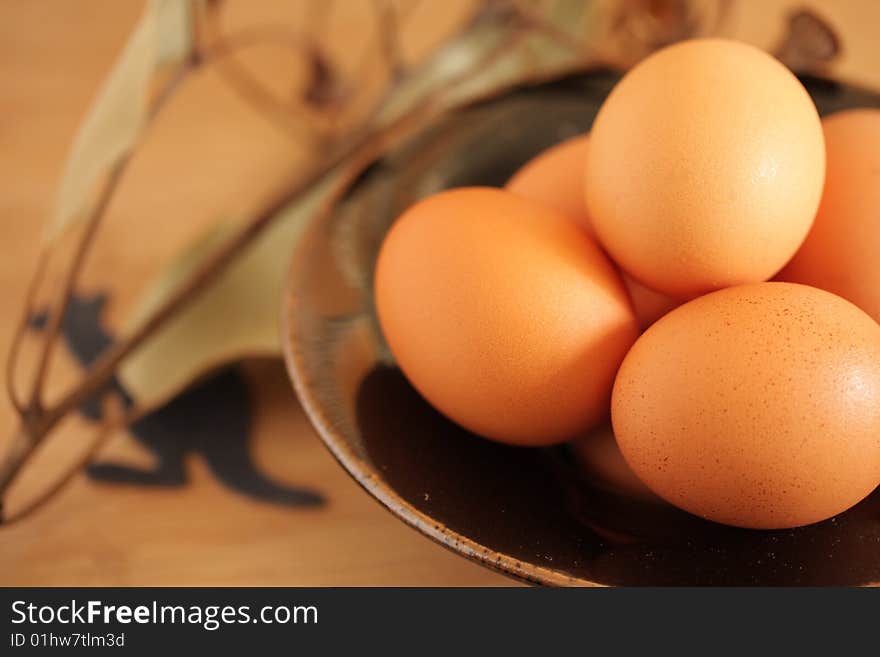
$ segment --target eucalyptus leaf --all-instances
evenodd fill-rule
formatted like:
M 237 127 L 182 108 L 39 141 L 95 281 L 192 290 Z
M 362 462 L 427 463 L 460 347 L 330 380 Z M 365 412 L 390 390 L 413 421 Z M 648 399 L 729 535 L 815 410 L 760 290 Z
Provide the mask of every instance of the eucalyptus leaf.
M 190 23 L 190 0 L 149 0 L 139 21 L 100 90 L 78 131 L 67 159 L 56 202 L 54 213 L 46 227 L 43 238 L 47 242 L 53 242 L 70 227 L 90 216 L 96 201 L 96 188 L 112 169 L 133 147 L 142 131 L 146 120 L 149 86 L 154 74 L 165 65 L 181 59 L 190 53 L 192 47 Z

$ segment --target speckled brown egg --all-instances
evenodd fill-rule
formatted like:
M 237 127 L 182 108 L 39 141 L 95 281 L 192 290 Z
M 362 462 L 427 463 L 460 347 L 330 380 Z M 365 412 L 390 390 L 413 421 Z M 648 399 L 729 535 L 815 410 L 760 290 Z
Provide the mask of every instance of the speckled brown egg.
M 858 109 L 836 113 L 823 120 L 827 157 L 827 172 L 822 200 L 813 226 L 805 242 L 793 259 L 778 276 L 779 280 L 804 283 L 834 292 L 858 305 L 876 320 L 880 321 L 880 176 L 880 109 Z
M 641 480 L 664 499 L 698 516 L 736 526 L 761 529 L 794 527 L 826 519 L 855 505 L 880 483 L 880 325 L 850 302 L 823 290 L 791 283 L 763 283 L 729 288 L 698 298 L 668 313 L 643 334 L 623 361 L 613 390 L 612 413 L 614 431 L 624 457 Z
M 770 55 L 750 45 L 721 39 L 697 39 L 672 45 L 646 58 L 620 80 L 602 106 L 591 129 L 584 188 L 591 222 L 601 244 L 622 269 L 648 288 L 683 299 L 732 285 L 763 281 L 775 275 L 795 253 L 810 229 L 822 191 L 825 163 L 823 136 L 818 113 L 808 93 L 794 75 Z
M 382 331 L 401 369 L 412 384 L 432 405 L 457 423 L 482 436 L 516 445 L 546 445 L 568 440 L 598 424 L 609 415 L 611 389 L 618 366 L 639 332 L 620 276 L 603 252 L 573 221 L 541 205 L 500 189 L 466 188 L 442 192 L 413 205 L 395 222 L 382 245 L 375 272 L 375 299 Z

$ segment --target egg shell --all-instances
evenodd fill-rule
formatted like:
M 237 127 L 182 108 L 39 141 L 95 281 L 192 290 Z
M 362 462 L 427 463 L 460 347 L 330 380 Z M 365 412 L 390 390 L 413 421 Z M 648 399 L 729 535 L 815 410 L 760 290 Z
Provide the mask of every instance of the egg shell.
M 543 151 L 523 165 L 504 186 L 507 190 L 556 210 L 574 220 L 594 238 L 594 233 L 588 216 L 584 192 L 583 172 L 585 167 L 588 144 L 588 135 L 582 135 L 562 142 Z M 633 304 L 634 311 L 641 328 L 646 328 L 669 310 L 681 304 L 681 301 L 647 288 L 624 273 L 622 277 Z
M 505 191 L 486 188 L 466 188 L 442 192 L 412 206 L 393 225 L 380 250 L 375 273 L 375 298 L 382 331 L 404 375 L 433 406 L 456 422 L 482 436 L 517 445 L 544 445 L 562 442 L 598 424 L 608 416 L 615 371 L 639 332 L 623 284 L 610 261 L 575 223 L 549 209 Z
M 610 423 L 604 423 L 587 435 L 572 442 L 572 448 L 581 471 L 592 484 L 602 489 L 628 499 L 654 504 L 664 504 L 664 501 L 636 476 L 621 454 Z
M 584 196 L 583 182 L 583 173 L 586 162 L 588 139 L 586 134 L 563 141 L 543 151 L 523 165 L 508 181 L 505 186 L 507 190 L 545 205 L 574 220 L 592 235 L 593 231 L 588 218 Z
M 630 351 L 620 368 L 613 392 L 612 413 L 614 431 L 624 457 L 641 480 L 663 499 L 696 515 L 730 525 L 762 529 L 795 527 L 826 519 L 855 505 L 880 483 L 880 326 L 853 304 L 824 290 L 790 283 L 763 283 L 729 288 L 696 299 L 668 313 L 643 334 Z
M 773 57 L 749 45 L 720 39 L 697 39 L 670 46 L 650 56 L 625 75 L 604 102 L 591 129 L 585 177 L 585 191 L 590 219 L 600 242 L 615 261 L 636 280 L 654 290 L 682 299 L 731 285 L 763 281 L 777 273 L 794 254 L 808 233 L 820 200 L 825 168 L 824 145 L 820 121 L 814 104 L 797 78 Z
M 808 237 L 793 259 L 779 274 L 779 280 L 809 284 L 836 293 L 854 303 L 880 322 L 880 210 L 880 109 L 856 109 L 837 113 L 823 120 L 827 157 L 825 187 L 817 216 Z

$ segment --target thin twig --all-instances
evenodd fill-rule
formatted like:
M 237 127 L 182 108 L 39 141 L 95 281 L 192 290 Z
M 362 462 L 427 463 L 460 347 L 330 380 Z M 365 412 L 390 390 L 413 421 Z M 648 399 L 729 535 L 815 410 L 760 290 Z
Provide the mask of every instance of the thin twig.
M 295 137 L 309 142 L 312 150 L 325 146 L 329 137 L 335 133 L 338 113 L 327 108 L 319 115 L 306 108 L 282 101 L 244 67 L 233 59 L 224 60 L 220 58 L 231 57 L 237 51 L 256 45 L 277 44 L 299 54 L 307 60 L 323 50 L 320 45 L 320 36 L 326 24 L 331 2 L 310 4 L 307 13 L 307 29 L 300 33 L 281 26 L 270 25 L 248 28 L 232 34 L 220 36 L 219 13 L 206 18 L 204 31 L 212 33 L 213 44 L 204 46 L 203 57 L 216 61 L 218 71 L 242 99 L 270 118 L 278 126 Z M 380 24 L 380 43 L 379 54 L 386 62 L 393 82 L 406 73 L 396 33 L 418 4 L 415 0 L 404 10 L 396 11 L 387 0 L 375 0 Z M 360 64 L 356 73 L 347 77 L 351 80 L 362 80 L 374 59 L 373 48 L 368 48 L 368 53 L 358 58 Z M 303 127 L 302 123 L 310 125 L 311 131 Z
M 318 126 L 314 114 L 306 111 L 301 107 L 281 100 L 234 58 L 236 52 L 248 47 L 272 43 L 288 48 L 307 60 L 312 50 L 313 37 L 283 27 L 263 26 L 246 29 L 231 35 L 222 35 L 219 12 L 206 16 L 203 26 L 203 39 L 207 42 L 202 52 L 203 62 L 213 64 L 218 72 L 241 99 L 248 103 L 276 125 L 296 139 L 306 141 L 313 150 L 322 139 L 313 133 L 323 131 Z
M 73 258 L 64 278 L 64 285 L 59 302 L 49 318 L 49 323 L 43 337 L 43 345 L 32 384 L 26 407 L 27 411 L 34 412 L 42 408 L 45 379 L 48 371 L 61 326 L 87 255 L 93 243 L 99 227 L 112 200 L 139 142 L 143 140 L 148 128 L 144 128 L 138 140 L 113 166 L 104 184 L 99 198 L 87 220 L 85 228 L 76 248 Z M 147 113 L 146 123 L 148 127 L 196 65 L 194 59 L 190 59 L 181 65 L 173 78 L 166 83 L 162 90 L 156 97 Z
M 50 251 L 42 247 L 38 255 L 36 268 L 26 290 L 23 311 L 15 328 L 6 363 L 6 383 L 9 400 L 20 417 L 26 412 L 26 403 L 17 395 L 16 374 L 17 367 L 22 345 L 22 341 L 31 320 L 36 311 L 35 306 L 37 295 L 48 266 Z
M 230 86 L 244 100 L 253 106 L 267 118 L 273 119 L 273 123 L 281 128 L 295 139 L 305 141 L 310 149 L 314 149 L 320 140 L 314 133 L 319 129 L 312 115 L 298 107 L 280 100 L 248 72 L 246 68 L 230 57 L 218 61 L 216 69 Z
M 43 407 L 43 396 L 45 380 L 63 320 L 65 316 L 83 265 L 99 226 L 130 159 L 131 150 L 115 163 L 101 192 L 100 198 L 87 222 L 74 254 L 73 259 L 63 280 L 63 287 L 60 300 L 49 316 L 47 327 L 43 334 L 43 344 L 27 403 L 27 412 L 36 412 Z
M 105 406 L 102 413 L 106 419 L 98 429 L 98 433 L 84 453 L 71 464 L 51 485 L 12 514 L 2 516 L 3 525 L 9 525 L 22 520 L 38 509 L 56 494 L 77 474 L 90 463 L 99 450 L 106 444 L 109 439 L 120 431 L 131 426 L 148 414 L 148 410 L 141 408 L 130 409 L 123 413 L 119 410 L 118 405 L 113 404 L 114 412 L 108 413 Z

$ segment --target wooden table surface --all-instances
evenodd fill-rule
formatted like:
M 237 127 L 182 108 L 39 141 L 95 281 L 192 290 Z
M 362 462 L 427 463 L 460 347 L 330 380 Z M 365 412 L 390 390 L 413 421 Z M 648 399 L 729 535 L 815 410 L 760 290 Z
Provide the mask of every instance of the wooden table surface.
M 100 466 L 78 476 L 43 508 L 19 523 L 0 529 L 0 585 L 506 585 L 512 582 L 445 550 L 403 525 L 364 493 L 336 464 L 308 425 L 279 362 L 262 360 L 225 373 L 187 395 L 139 430 L 114 436 L 96 458 Z M 84 327 L 72 327 L 65 347 L 58 350 L 50 390 L 60 390 L 76 377 L 96 338 L 111 336 L 143 287 L 177 249 L 219 216 L 246 212 L 250 187 L 281 183 L 302 154 L 296 143 L 223 88 L 211 72 L 198 75 L 162 115 L 122 185 L 81 282 L 76 301 Z M 142 0 L 0 0 L 0 154 L 2 250 L 0 261 L 0 348 L 5 355 L 38 251 L 42 224 L 51 209 L 65 156 L 79 121 L 141 10 Z M 14 493 L 23 498 L 61 466 L 94 434 L 95 424 L 82 414 L 70 417 Z M 791 2 L 748 3 L 733 29 L 768 43 L 774 38 L 767 15 Z M 878 83 L 873 36 L 851 42 L 845 72 L 864 81 Z M 280 13 L 294 21 L 304 2 L 233 2 L 232 19 L 245 23 Z M 818 3 L 839 23 L 880 25 L 879 2 Z M 0 407 L 0 447 L 5 447 L 15 418 L 4 394 Z M 353 2 L 340 2 L 352 16 L 337 16 L 339 27 L 354 39 L 360 30 Z M 423 18 L 426 31 L 439 21 Z M 253 57 L 279 57 L 267 51 Z M 302 504 L 320 498 L 318 506 Z

